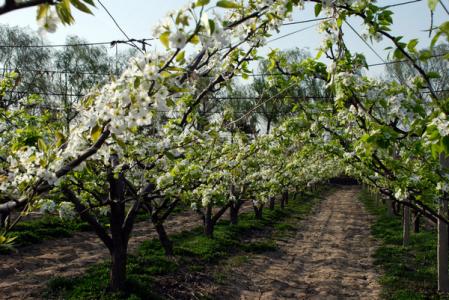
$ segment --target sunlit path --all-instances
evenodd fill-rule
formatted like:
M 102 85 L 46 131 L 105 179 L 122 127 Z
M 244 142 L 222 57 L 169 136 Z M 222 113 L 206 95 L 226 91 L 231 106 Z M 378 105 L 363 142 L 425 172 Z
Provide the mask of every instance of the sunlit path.
M 371 256 L 375 250 L 376 241 L 370 236 L 369 223 L 371 219 L 357 199 L 359 189 L 354 187 L 343 187 L 329 195 L 320 203 L 311 216 L 304 220 L 296 236 L 285 240 L 280 245 L 280 251 L 272 255 L 263 255 L 257 256 L 239 270 L 245 272 L 235 274 L 235 284 L 229 288 L 229 293 L 224 298 L 229 297 L 236 299 L 375 299 L 379 297 L 380 287 L 377 281 L 378 274 L 374 268 Z

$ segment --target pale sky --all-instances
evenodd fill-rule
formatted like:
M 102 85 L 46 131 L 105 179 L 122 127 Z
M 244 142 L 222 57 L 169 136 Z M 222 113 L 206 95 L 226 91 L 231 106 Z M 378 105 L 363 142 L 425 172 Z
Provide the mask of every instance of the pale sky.
M 151 29 L 168 11 L 181 7 L 186 4 L 187 0 L 130 0 L 126 1 L 120 0 L 103 0 L 103 4 L 108 8 L 117 21 L 131 38 L 151 38 Z M 101 42 L 115 40 L 121 40 L 125 38 L 115 26 L 112 21 L 99 5 L 94 11 L 94 16 L 79 13 L 75 13 L 76 24 L 68 27 L 61 26 L 56 33 L 45 35 L 48 42 L 54 44 L 64 43 L 66 35 L 77 35 L 91 42 Z M 393 8 L 395 22 L 392 28 L 393 35 L 403 35 L 405 41 L 412 38 L 419 38 L 421 47 L 429 46 L 430 40 L 426 31 L 430 25 L 430 13 L 427 7 L 427 0 Z M 320 42 L 320 38 L 315 27 L 302 32 L 298 33 L 271 43 L 262 50 L 262 54 L 267 53 L 268 48 L 277 48 L 286 49 L 295 47 L 304 48 L 309 48 L 313 55 Z M 16 26 L 26 26 L 36 31 L 37 25 L 35 20 L 36 8 L 30 8 L 13 12 L 0 16 L 0 23 Z M 368 63 L 377 63 L 381 61 L 375 55 L 350 29 L 346 27 L 345 37 L 351 50 L 364 53 Z M 293 21 L 305 20 L 314 18 L 313 5 L 306 3 L 306 10 L 294 13 Z M 283 26 L 281 32 L 273 34 L 273 38 L 312 25 L 308 23 L 288 26 Z M 439 24 L 449 19 L 447 15 L 439 5 L 434 17 L 434 24 Z M 387 54 L 383 49 L 392 44 L 385 42 L 373 46 L 382 57 L 386 58 Z M 403 2 L 407 0 L 379 0 L 378 4 L 387 5 Z M 361 32 L 360 22 L 352 19 L 352 25 Z M 378 75 L 382 71 L 382 67 L 372 68 L 373 75 Z M 444 0 L 445 4 L 449 7 L 448 1 Z M 153 45 L 157 47 L 158 42 Z

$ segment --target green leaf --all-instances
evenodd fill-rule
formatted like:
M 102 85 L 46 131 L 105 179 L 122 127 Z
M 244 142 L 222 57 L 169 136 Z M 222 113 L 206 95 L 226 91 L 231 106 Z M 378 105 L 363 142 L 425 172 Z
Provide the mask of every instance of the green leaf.
M 101 135 L 102 131 L 102 128 L 97 124 L 91 129 L 91 133 L 90 131 L 92 141 L 95 142 L 98 140 Z
M 337 25 L 340 29 L 341 28 L 343 23 L 343 20 L 342 16 L 339 16 L 337 19 Z
M 233 1 L 227 0 L 219 0 L 216 5 L 219 7 L 225 8 L 228 9 L 236 9 L 242 7 L 239 4 Z
M 428 78 L 429 77 L 431 79 L 441 78 L 441 75 L 437 72 L 432 71 L 430 72 L 429 72 L 426 74 Z
M 202 6 L 204 6 L 210 3 L 210 0 L 197 0 L 195 4 L 195 7 Z
M 70 25 L 74 23 L 74 19 L 71 13 L 71 9 L 70 6 L 71 4 L 70 0 L 63 0 L 57 4 L 56 7 L 56 11 L 58 15 L 58 16 L 63 24 L 67 24 Z
M 428 0 L 428 6 L 430 9 L 430 10 L 434 11 L 437 5 L 439 0 Z
M 136 89 L 140 86 L 141 80 L 141 78 L 140 77 L 136 77 L 134 81 L 134 88 Z
M 169 48 L 169 40 L 170 32 L 168 31 L 163 33 L 162 33 L 159 38 L 163 45 L 167 48 Z
M 38 6 L 37 15 L 37 20 L 38 20 L 42 19 L 46 17 L 49 10 L 50 6 L 49 4 L 42 4 Z
M 168 159 L 172 161 L 176 159 L 175 155 L 168 151 L 166 151 L 165 154 L 166 155 Z
M 208 22 L 209 22 L 210 34 L 213 34 L 215 30 L 215 22 L 213 20 L 209 19 Z
M 195 44 L 195 45 L 199 43 L 200 41 L 199 36 L 197 35 L 195 35 L 190 39 L 190 43 Z
M 321 3 L 317 3 L 314 8 L 315 12 L 315 17 L 317 17 L 320 13 L 322 9 L 322 5 Z
M 443 149 L 446 154 L 449 154 L 449 136 L 446 136 L 442 138 L 441 143 L 442 149 L 442 151 Z
M 441 147 L 440 143 L 436 143 L 438 144 L 432 144 L 431 148 L 431 152 L 432 156 L 434 159 L 438 159 L 439 155 L 442 151 L 442 147 Z
M 38 149 L 43 152 L 46 152 L 47 150 L 47 146 L 44 140 L 42 139 L 38 139 Z
M 433 38 L 432 38 L 430 47 L 433 48 L 441 36 L 442 32 L 443 31 L 438 31 Z
M 418 39 L 412 39 L 412 41 L 411 39 L 407 45 L 407 49 L 411 52 L 416 52 L 416 46 L 418 43 Z
M 93 0 L 83 0 L 83 2 L 84 2 L 94 7 L 95 7 L 95 4 Z
M 393 54 L 394 58 L 398 59 L 402 59 L 404 56 L 400 48 L 396 48 Z
M 81 11 L 89 14 L 93 14 L 92 12 L 87 5 L 86 5 L 79 0 L 71 0 L 72 5 L 76 8 Z
M 426 60 L 432 57 L 432 53 L 428 50 L 425 50 L 421 52 L 419 56 L 419 60 Z
M 66 138 L 65 137 L 60 131 L 58 131 L 55 133 L 56 143 L 56 147 L 58 147 L 58 148 L 64 143 Z
M 177 62 L 180 62 L 184 60 L 185 56 L 185 51 L 182 51 L 178 53 L 175 59 L 176 59 Z

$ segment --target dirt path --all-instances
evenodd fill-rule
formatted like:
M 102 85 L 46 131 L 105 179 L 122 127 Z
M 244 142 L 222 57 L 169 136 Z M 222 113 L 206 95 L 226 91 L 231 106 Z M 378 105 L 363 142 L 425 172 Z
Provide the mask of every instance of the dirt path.
M 373 268 L 371 256 L 375 248 L 375 241 L 370 237 L 369 224 L 371 218 L 356 199 L 359 190 L 355 188 L 341 188 L 327 197 L 315 210 L 309 218 L 301 223 L 297 235 L 278 243 L 281 250 L 267 255 L 259 255 L 232 272 L 233 284 L 221 290 L 221 299 L 369 299 L 377 299 L 380 289 L 376 281 L 377 275 Z M 7 256 L 0 256 L 0 299 L 38 299 L 38 294 L 47 280 L 55 276 L 72 276 L 81 274 L 91 265 L 108 258 L 108 253 L 93 233 L 78 233 L 71 238 L 52 240 L 39 244 L 20 249 L 20 253 Z M 166 227 L 169 234 L 191 229 L 200 225 L 198 218 L 191 212 L 184 212 L 167 221 Z M 143 241 L 155 237 L 154 231 L 146 221 L 136 224 L 130 243 L 131 252 Z
M 367 214 L 357 198 L 360 189 L 353 187 L 344 187 L 329 195 L 315 209 L 311 216 L 300 224 L 298 234 L 279 243 L 280 251 L 265 255 L 258 255 L 234 271 L 229 277 L 233 278 L 232 282 L 221 295 L 220 299 L 327 299 L 367 299 L 371 300 L 379 298 L 380 287 L 377 281 L 378 275 L 374 269 L 371 256 L 375 250 L 376 241 L 371 237 L 369 226 L 371 216 Z
M 0 256 L 0 299 L 36 299 L 39 292 L 44 286 L 46 281 L 55 276 L 73 276 L 81 274 L 90 266 L 101 261 L 109 258 L 108 251 L 94 233 L 86 232 L 80 232 L 69 238 L 50 240 L 43 243 L 21 248 L 19 253 L 6 256 Z M 184 230 L 189 230 L 201 225 L 199 218 L 193 212 L 190 211 L 178 214 L 166 221 L 166 229 L 169 234 L 180 232 Z M 157 237 L 154 230 L 149 222 L 141 222 L 135 224 L 129 246 L 130 252 L 133 252 L 141 242 Z

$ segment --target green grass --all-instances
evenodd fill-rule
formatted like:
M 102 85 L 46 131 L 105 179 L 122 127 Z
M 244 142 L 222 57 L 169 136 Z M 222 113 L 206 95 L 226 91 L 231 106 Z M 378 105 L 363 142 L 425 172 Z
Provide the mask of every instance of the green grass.
M 45 296 L 50 299 L 161 299 L 166 289 L 157 280 L 168 277 L 176 281 L 178 277 L 184 279 L 186 274 L 194 278 L 198 274 L 209 274 L 206 279 L 218 284 L 227 280 L 227 272 L 219 271 L 208 271 L 213 266 L 220 266 L 219 270 L 225 270 L 242 264 L 247 261 L 251 255 L 277 250 L 275 237 L 291 233 L 295 230 L 298 220 L 310 211 L 316 201 L 312 195 L 307 195 L 296 201 L 292 200 L 284 210 L 276 209 L 272 211 L 266 209 L 262 220 L 255 220 L 252 213 L 245 213 L 240 216 L 238 225 L 230 225 L 228 221 L 222 221 L 217 224 L 214 233 L 214 239 L 209 239 L 203 236 L 201 227 L 171 236 L 174 246 L 175 258 L 166 258 L 158 240 L 150 240 L 142 243 L 134 255 L 130 255 L 127 268 L 128 272 L 128 279 L 126 295 L 112 295 L 105 292 L 108 284 L 108 264 L 104 263 L 96 265 L 88 270 L 84 276 L 66 279 L 62 278 L 56 278 L 50 281 Z
M 13 230 L 9 232 L 10 236 L 15 236 L 14 247 L 21 247 L 33 244 L 40 243 L 45 240 L 59 238 L 70 237 L 76 231 L 86 231 L 91 229 L 87 224 L 76 219 L 68 221 L 66 220 L 61 220 L 59 217 L 47 215 L 49 216 L 44 216 L 38 219 L 20 222 L 15 226 Z M 11 249 L 4 249 L 0 248 L 0 254 L 7 254 L 11 252 Z
M 45 215 L 37 219 L 19 222 L 8 234 L 15 237 L 13 247 L 22 247 L 40 243 L 46 240 L 70 237 L 76 232 L 91 231 L 90 225 L 77 218 L 70 220 L 63 220 L 57 216 L 51 215 Z M 148 214 L 142 210 L 136 217 L 136 222 L 148 221 Z M 175 214 L 185 211 L 188 207 L 185 205 L 178 205 L 172 213 Z M 0 245 L 0 254 L 10 254 L 15 248 L 2 248 Z M 100 220 L 103 224 L 107 224 L 107 219 L 104 215 Z
M 411 243 L 406 247 L 402 247 L 402 227 L 400 217 L 394 216 L 388 216 L 385 205 L 377 205 L 375 201 L 371 198 L 368 192 L 364 191 L 359 197 L 369 211 L 376 216 L 376 220 L 372 227 L 372 233 L 381 243 L 374 256 L 375 264 L 379 266 L 383 269 L 383 273 L 380 279 L 380 283 L 383 288 L 382 297 L 385 299 L 406 300 L 423 299 L 449 299 L 449 297 L 439 295 L 437 292 L 437 263 L 436 250 L 437 236 L 435 230 L 422 229 L 420 233 L 413 233 L 411 236 Z

